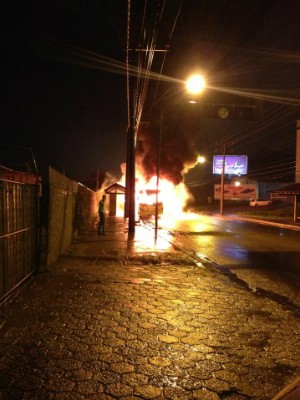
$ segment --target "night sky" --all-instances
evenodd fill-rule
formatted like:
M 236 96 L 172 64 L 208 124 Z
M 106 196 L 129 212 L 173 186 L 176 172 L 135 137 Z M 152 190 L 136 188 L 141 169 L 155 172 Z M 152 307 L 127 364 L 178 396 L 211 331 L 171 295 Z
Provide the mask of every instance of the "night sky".
M 11 0 L 2 3 L 2 88 L 1 147 L 1 164 L 12 163 L 21 170 L 28 153 L 25 148 L 32 147 L 40 174 L 46 174 L 48 164 L 76 180 L 84 181 L 97 169 L 110 172 L 119 177 L 121 163 L 126 161 L 126 136 L 128 121 L 127 108 L 126 75 L 103 67 L 103 56 L 125 63 L 126 50 L 127 0 L 66 0 L 36 1 Z M 255 170 L 258 164 L 278 168 L 278 176 L 286 174 L 285 163 L 295 162 L 295 124 L 299 116 L 300 60 L 300 4 L 298 0 L 182 0 L 169 0 L 162 2 L 150 0 L 145 15 L 149 32 L 155 33 L 156 48 L 170 47 L 163 65 L 163 74 L 183 81 L 190 72 L 197 69 L 205 73 L 209 86 L 216 88 L 242 89 L 269 99 L 264 102 L 264 115 L 261 121 L 224 121 L 204 118 L 192 128 L 198 133 L 192 140 L 197 151 L 212 156 L 220 140 L 227 140 L 235 154 L 249 154 L 249 169 Z M 144 0 L 131 1 L 131 46 L 146 45 L 140 33 Z M 142 120 L 148 121 L 150 105 L 174 83 L 163 82 L 149 81 Z M 153 71 L 160 72 L 164 55 L 156 53 L 152 66 Z M 166 4 L 158 24 L 152 23 L 159 3 Z M 172 153 L 179 152 L 174 146 Z M 186 125 L 183 120 L 181 130 Z
M 113 8 L 113 2 L 81 1 L 30 1 L 12 1 L 6 4 L 4 41 L 5 49 L 5 73 L 4 118 L 1 122 L 1 142 L 26 147 L 32 147 L 37 163 L 39 171 L 44 174 L 48 164 L 75 179 L 84 180 L 97 169 L 120 173 L 119 164 L 125 160 L 127 120 L 126 99 L 126 77 L 97 69 L 75 65 L 71 62 L 65 61 L 66 49 L 70 45 L 121 60 L 124 56 L 124 45 L 119 39 L 125 32 L 116 32 L 113 23 L 117 20 L 121 10 L 117 7 Z M 22 149 L 18 149 L 19 162 L 22 158 Z M 122 15 L 126 16 L 126 3 Z M 4 148 L 9 153 L 10 147 Z

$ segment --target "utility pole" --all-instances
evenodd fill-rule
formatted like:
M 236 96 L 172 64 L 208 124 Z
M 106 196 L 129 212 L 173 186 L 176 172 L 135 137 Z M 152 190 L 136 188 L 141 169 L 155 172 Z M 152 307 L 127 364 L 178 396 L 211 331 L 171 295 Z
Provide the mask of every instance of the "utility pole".
M 128 156 L 129 176 L 129 186 L 128 201 L 129 205 L 128 210 L 128 219 L 129 217 L 128 226 L 128 233 L 135 233 L 135 143 L 136 139 L 135 136 L 136 134 L 135 113 L 136 112 L 132 111 L 131 122 L 128 132 L 128 144 L 129 152 Z M 135 97 L 134 93 L 132 93 L 132 97 Z
M 164 108 L 162 108 L 160 115 L 160 125 L 158 141 L 157 163 L 156 168 L 156 173 L 157 177 L 156 182 L 156 195 L 155 214 L 155 242 L 157 241 L 158 231 L 158 197 L 159 189 L 160 171 L 161 151 L 162 138 L 163 128 Z
M 128 128 L 127 137 L 127 151 L 126 174 L 126 192 L 125 213 L 125 217 L 128 217 L 128 233 L 135 233 L 135 162 L 136 122 L 135 102 L 136 92 L 133 84 L 134 79 L 131 75 L 130 80 L 130 93 L 131 97 L 130 108 L 130 124 Z
M 136 140 L 137 128 L 136 124 L 137 116 L 137 112 L 136 108 L 137 102 L 137 94 L 136 79 L 132 73 L 129 78 L 129 85 L 130 107 L 130 118 L 129 125 L 127 133 L 127 150 L 126 173 L 126 182 L 125 205 L 125 211 L 124 216 L 128 218 L 128 233 L 135 233 L 135 210 L 136 206 L 135 201 L 135 158 Z M 135 65 L 135 54 L 138 52 L 149 52 L 149 49 L 142 49 L 139 48 L 135 49 L 129 49 L 131 52 L 131 65 Z M 157 49 L 150 52 L 166 52 L 169 50 L 157 50 Z
M 96 191 L 100 190 L 99 189 L 100 184 L 99 186 L 100 179 L 99 178 L 100 172 L 99 174 L 99 169 L 97 169 L 96 174 Z
M 226 153 L 226 145 L 224 141 L 223 146 L 223 161 L 222 168 L 221 181 L 221 185 L 220 202 L 220 213 L 221 217 L 223 215 L 224 205 L 224 185 L 225 171 Z

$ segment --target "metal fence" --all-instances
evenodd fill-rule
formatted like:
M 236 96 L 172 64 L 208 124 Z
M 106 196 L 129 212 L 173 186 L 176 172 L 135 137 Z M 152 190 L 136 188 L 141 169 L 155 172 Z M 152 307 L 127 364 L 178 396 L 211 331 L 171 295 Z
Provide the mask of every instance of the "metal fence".
M 38 186 L 29 184 L 0 180 L 0 301 L 1 301 L 36 270 L 38 263 L 39 221 L 39 190 Z

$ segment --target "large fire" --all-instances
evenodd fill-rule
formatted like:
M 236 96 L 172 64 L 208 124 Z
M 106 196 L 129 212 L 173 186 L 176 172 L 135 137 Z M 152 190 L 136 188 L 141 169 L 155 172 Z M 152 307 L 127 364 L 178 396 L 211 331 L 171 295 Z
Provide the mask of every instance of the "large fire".
M 158 194 L 157 191 L 157 179 L 154 175 L 148 182 L 139 174 L 136 179 L 136 186 L 135 190 L 136 194 L 136 219 L 138 220 L 142 218 L 141 211 L 141 205 L 148 205 L 150 210 L 148 217 L 154 217 L 154 212 L 150 213 L 152 209 L 154 211 L 157 200 L 161 206 L 159 209 L 159 217 L 161 220 L 168 219 L 177 220 L 183 218 L 185 214 L 185 208 L 188 202 L 192 197 L 191 193 L 188 190 L 184 183 L 182 183 L 175 185 L 171 182 L 165 179 L 159 179 Z M 117 216 L 124 216 L 124 196 L 120 196 L 117 207 Z M 120 183 L 124 185 L 124 179 Z
M 157 179 L 154 175 L 148 183 L 142 178 L 139 179 L 136 186 L 137 198 L 137 208 L 140 203 L 156 204 L 156 197 L 158 197 L 158 202 L 163 204 L 163 209 L 162 216 L 165 218 L 174 218 L 178 219 L 183 216 L 184 209 L 190 197 L 191 197 L 188 192 L 186 186 L 182 183 L 176 186 L 171 182 L 165 179 L 160 179 L 159 182 L 158 192 L 158 196 L 156 196 L 157 189 L 156 184 Z
M 177 220 L 185 216 L 184 211 L 189 200 L 192 196 L 183 182 L 183 175 L 197 164 L 198 151 L 195 149 L 201 127 L 201 123 L 196 107 L 176 107 L 176 113 L 173 108 L 166 111 L 163 126 L 162 124 L 160 108 L 153 110 L 153 120 L 149 123 L 139 126 L 135 152 L 135 165 L 136 183 L 135 187 L 137 220 L 141 218 L 141 211 L 153 218 L 158 210 L 160 219 Z M 157 171 L 158 149 L 160 150 L 159 177 L 159 186 L 157 191 L 157 180 L 156 175 Z M 125 187 L 125 174 L 126 164 L 122 163 L 121 168 L 123 175 L 121 184 Z M 118 215 L 124 215 L 124 205 L 120 204 Z M 118 195 L 118 203 L 124 202 L 124 196 Z M 155 211 L 154 205 L 158 206 Z

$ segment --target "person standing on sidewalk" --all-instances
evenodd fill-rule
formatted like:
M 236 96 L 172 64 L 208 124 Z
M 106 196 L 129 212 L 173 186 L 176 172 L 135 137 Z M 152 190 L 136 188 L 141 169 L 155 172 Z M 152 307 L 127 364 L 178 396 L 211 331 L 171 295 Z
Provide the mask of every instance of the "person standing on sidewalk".
M 103 195 L 101 201 L 100 199 L 98 210 L 99 218 L 98 235 L 102 234 L 105 235 L 106 235 L 105 228 L 105 205 L 106 195 Z

